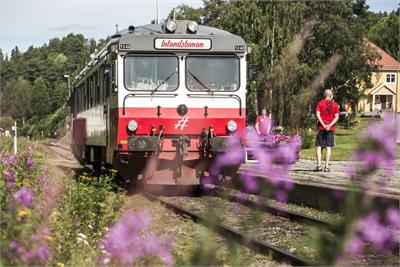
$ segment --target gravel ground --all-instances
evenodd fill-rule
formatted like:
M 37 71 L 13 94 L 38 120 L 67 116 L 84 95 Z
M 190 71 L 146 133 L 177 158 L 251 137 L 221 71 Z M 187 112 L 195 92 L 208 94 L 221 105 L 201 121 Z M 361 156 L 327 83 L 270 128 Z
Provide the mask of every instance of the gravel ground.
M 281 266 L 281 264 L 271 260 L 271 258 L 263 255 L 258 254 L 242 246 L 232 246 L 232 242 L 228 241 L 219 235 L 211 232 L 206 228 L 194 222 L 190 219 L 177 215 L 157 202 L 153 202 L 149 200 L 141 194 L 137 194 L 127 197 L 125 209 L 139 210 L 145 208 L 149 210 L 153 217 L 153 230 L 160 235 L 170 235 L 174 240 L 174 246 L 173 253 L 176 261 L 175 264 L 180 266 L 197 265 L 230 265 L 253 266 Z
M 206 216 L 209 218 L 213 218 L 221 223 L 240 231 L 243 231 L 269 243 L 315 262 L 319 262 L 315 251 L 312 247 L 316 232 L 316 228 L 298 223 L 285 218 L 262 212 L 257 212 L 244 206 L 215 197 L 203 197 L 199 198 L 181 197 L 170 197 L 165 199 L 188 209 L 192 211 Z M 386 255 L 378 255 L 372 248 L 368 247 L 363 255 L 353 258 L 350 263 L 353 266 L 396 266 L 399 261 L 399 256 L 394 254 Z
M 294 222 L 286 218 L 272 215 L 267 213 L 255 211 L 239 204 L 234 203 L 215 197 L 192 198 L 188 197 L 175 197 L 167 199 L 192 211 L 217 220 L 227 226 L 247 233 L 278 247 L 309 259 L 316 260 L 315 252 L 305 244 L 310 244 L 311 227 Z

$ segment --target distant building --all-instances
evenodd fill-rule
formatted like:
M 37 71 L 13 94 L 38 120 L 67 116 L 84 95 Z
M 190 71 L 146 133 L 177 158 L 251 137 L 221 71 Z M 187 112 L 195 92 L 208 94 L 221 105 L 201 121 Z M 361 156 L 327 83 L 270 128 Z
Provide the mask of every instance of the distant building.
M 380 58 L 370 63 L 378 66 L 378 70 L 372 74 L 372 88 L 366 90 L 367 97 L 359 101 L 358 106 L 358 111 L 395 111 L 400 112 L 400 93 L 397 96 L 398 107 L 396 107 L 396 83 L 400 92 L 399 72 L 400 63 L 375 44 L 365 38 L 366 44 L 377 52 Z

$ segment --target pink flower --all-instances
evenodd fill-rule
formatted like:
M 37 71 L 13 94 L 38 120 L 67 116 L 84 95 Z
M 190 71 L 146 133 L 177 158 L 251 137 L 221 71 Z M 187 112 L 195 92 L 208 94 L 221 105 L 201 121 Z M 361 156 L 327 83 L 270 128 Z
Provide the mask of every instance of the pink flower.
M 347 243 L 346 250 L 349 251 L 351 253 L 356 255 L 361 253 L 364 247 L 364 243 L 363 242 L 360 238 L 356 237 L 354 237 Z
M 46 177 L 42 175 L 41 174 L 38 178 L 39 182 L 42 184 L 46 181 Z
M 167 238 L 163 238 L 149 232 L 149 228 L 151 223 L 151 215 L 146 211 L 142 211 L 134 213 L 128 210 L 109 231 L 102 243 L 104 248 L 115 262 L 119 264 L 128 265 L 143 257 L 150 256 L 154 256 L 160 258 L 166 265 L 173 265 L 173 260 L 170 254 L 171 243 Z
M 35 253 L 37 256 L 40 262 L 43 263 L 47 260 L 49 255 L 49 251 L 47 245 L 41 245 L 37 247 Z
M 30 168 L 33 166 L 34 162 L 32 158 L 30 157 L 28 157 L 26 161 L 27 166 Z
M 32 190 L 27 187 L 23 186 L 22 188 L 15 193 L 13 194 L 14 198 L 17 202 L 23 206 L 28 208 L 32 206 L 34 197 L 33 194 Z
M 15 187 L 15 182 L 9 181 L 7 181 L 6 185 L 6 189 L 10 191 Z
M 393 207 L 389 207 L 386 211 L 386 221 L 390 224 L 392 228 L 398 229 L 400 226 L 400 213 L 398 208 Z
M 40 167 L 40 171 L 43 173 L 47 172 L 46 171 L 46 166 L 45 165 L 41 165 Z
M 7 181 L 10 182 L 15 182 L 16 178 L 16 176 L 13 170 L 8 170 L 6 173 Z

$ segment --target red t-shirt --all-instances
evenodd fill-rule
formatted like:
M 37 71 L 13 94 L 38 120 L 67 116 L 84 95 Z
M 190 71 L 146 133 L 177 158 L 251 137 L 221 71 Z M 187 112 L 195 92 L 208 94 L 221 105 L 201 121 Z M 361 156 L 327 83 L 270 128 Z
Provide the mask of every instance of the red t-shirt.
M 321 118 L 325 125 L 327 125 L 331 123 L 334 119 L 336 114 L 340 113 L 339 112 L 339 108 L 337 104 L 332 100 L 327 100 L 325 99 L 320 101 L 317 105 L 316 110 L 320 112 L 320 114 Z M 320 131 L 324 130 L 323 126 L 318 122 L 318 130 Z M 334 125 L 328 130 L 331 131 L 335 131 L 336 129 L 336 125 Z
M 256 119 L 256 123 L 258 123 L 258 127 L 259 127 L 260 134 L 264 134 L 262 135 L 268 134 L 268 131 L 270 127 L 271 123 L 271 118 L 267 116 L 259 115 Z

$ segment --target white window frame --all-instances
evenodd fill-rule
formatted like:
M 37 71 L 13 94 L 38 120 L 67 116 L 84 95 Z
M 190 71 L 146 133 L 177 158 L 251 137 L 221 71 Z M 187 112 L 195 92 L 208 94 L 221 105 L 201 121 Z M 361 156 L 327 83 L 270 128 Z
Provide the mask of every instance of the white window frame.
M 386 83 L 395 83 L 396 81 L 396 77 L 395 73 L 388 73 L 387 72 L 386 77 L 385 79 Z M 392 80 L 393 77 L 393 82 Z

